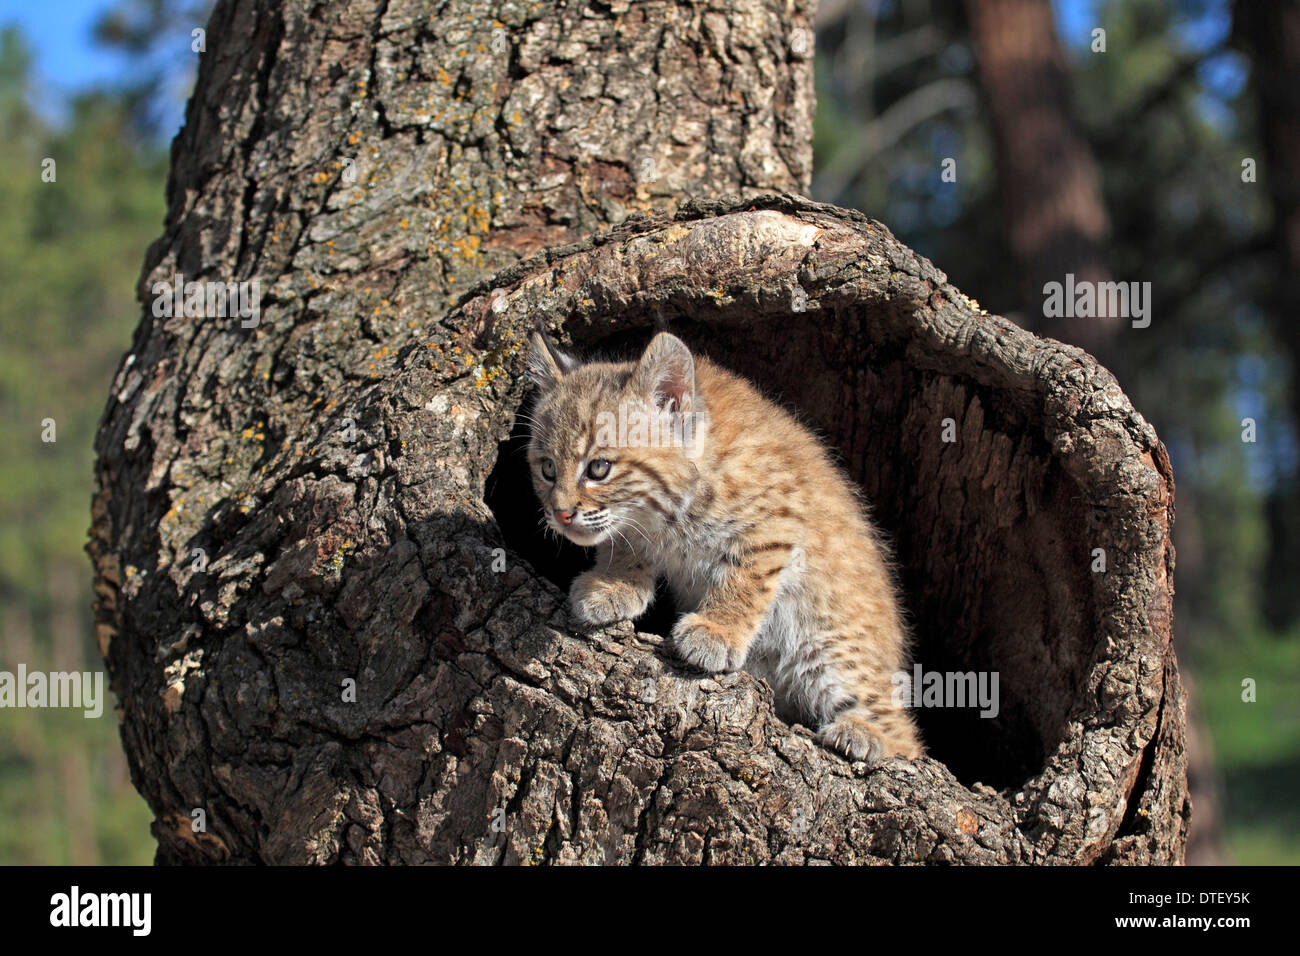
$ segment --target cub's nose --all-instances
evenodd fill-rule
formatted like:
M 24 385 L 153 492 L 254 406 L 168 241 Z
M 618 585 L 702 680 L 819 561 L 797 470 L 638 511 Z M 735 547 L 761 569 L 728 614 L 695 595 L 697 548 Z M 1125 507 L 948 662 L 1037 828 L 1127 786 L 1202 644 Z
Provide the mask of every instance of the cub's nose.
M 571 525 L 576 511 L 571 510 L 557 509 L 554 509 L 554 516 L 565 526 Z

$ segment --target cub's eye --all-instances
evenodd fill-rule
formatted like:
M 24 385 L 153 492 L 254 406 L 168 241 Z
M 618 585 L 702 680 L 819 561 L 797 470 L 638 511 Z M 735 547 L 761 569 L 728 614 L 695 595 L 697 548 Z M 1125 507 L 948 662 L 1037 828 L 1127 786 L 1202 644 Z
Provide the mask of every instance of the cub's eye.
M 548 458 L 540 460 L 540 469 L 545 480 L 553 482 L 556 476 L 556 469 L 554 461 Z
M 608 460 L 598 459 L 590 462 L 587 467 L 586 472 L 589 479 L 596 481 L 601 481 L 609 475 L 611 464 Z

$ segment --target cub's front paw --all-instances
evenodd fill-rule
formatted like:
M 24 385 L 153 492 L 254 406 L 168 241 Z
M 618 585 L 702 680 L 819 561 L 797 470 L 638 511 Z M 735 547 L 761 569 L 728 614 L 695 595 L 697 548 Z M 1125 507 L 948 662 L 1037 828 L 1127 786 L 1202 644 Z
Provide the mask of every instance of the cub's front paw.
M 842 715 L 819 729 L 816 736 L 820 742 L 853 761 L 863 761 L 873 766 L 879 763 L 887 755 L 885 745 L 868 722 Z
M 852 760 L 861 760 L 873 765 L 895 755 L 914 760 L 925 753 L 910 718 L 905 711 L 891 711 L 876 713 L 867 707 L 857 706 L 842 712 L 818 730 L 817 737 L 821 742 Z
M 645 611 L 651 595 L 629 582 L 603 576 L 590 570 L 576 578 L 570 589 L 570 606 L 573 614 L 583 623 L 598 626 L 634 618 Z
M 742 667 L 748 650 L 747 645 L 734 639 L 726 631 L 699 614 L 691 613 L 682 617 L 673 628 L 672 637 L 678 655 L 689 664 L 704 670 L 712 672 L 737 670 Z

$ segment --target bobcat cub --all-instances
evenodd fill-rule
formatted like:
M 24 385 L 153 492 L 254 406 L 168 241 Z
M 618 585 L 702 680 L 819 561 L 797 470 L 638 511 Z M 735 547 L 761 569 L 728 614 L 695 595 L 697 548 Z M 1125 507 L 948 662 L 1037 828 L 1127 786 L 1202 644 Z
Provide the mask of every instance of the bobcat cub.
M 666 579 L 680 606 L 689 610 L 671 631 L 676 652 L 688 662 L 709 672 L 743 668 L 771 683 L 781 715 L 817 727 L 819 739 L 852 758 L 874 762 L 889 755 L 918 756 L 923 750 L 909 713 L 892 703 L 892 675 L 904 668 L 907 641 L 884 552 L 850 484 L 812 434 L 743 379 L 693 354 L 682 341 L 667 332 L 656 335 L 637 363 L 579 362 L 533 332 L 529 370 L 539 390 L 528 453 L 532 479 L 549 527 L 571 541 L 600 549 L 597 565 L 572 582 L 571 610 L 582 622 L 600 626 L 645 612 L 660 577 Z

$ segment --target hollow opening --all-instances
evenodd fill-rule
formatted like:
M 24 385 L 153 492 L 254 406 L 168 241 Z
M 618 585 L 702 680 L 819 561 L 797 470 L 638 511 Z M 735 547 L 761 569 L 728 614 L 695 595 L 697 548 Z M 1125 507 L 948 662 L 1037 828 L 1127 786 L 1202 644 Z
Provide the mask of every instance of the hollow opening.
M 917 359 L 907 340 L 906 304 L 896 300 L 872 308 L 824 306 L 814 323 L 805 316 L 740 314 L 706 323 L 674 316 L 669 327 L 696 351 L 748 378 L 822 436 L 863 491 L 873 518 L 892 548 L 914 641 L 913 673 L 921 676 L 915 713 L 930 755 L 946 764 L 966 786 L 978 782 L 1013 791 L 1036 774 L 1062 735 L 1096 651 L 1087 552 L 1083 497 L 1055 462 L 1027 396 L 981 384 L 963 369 L 944 369 Z M 529 396 L 500 452 L 485 493 L 508 547 L 563 589 L 592 562 L 589 553 L 546 532 L 526 470 L 527 415 Z M 572 323 L 572 347 L 583 357 L 634 358 L 663 321 L 662 306 L 653 313 L 619 316 L 619 330 Z M 677 615 L 669 595 L 662 591 L 637 628 L 666 635 Z M 942 706 L 932 706 L 925 691 L 935 687 L 935 674 L 946 691 Z M 957 705 L 951 691 L 992 694 Z

